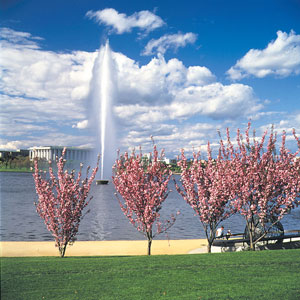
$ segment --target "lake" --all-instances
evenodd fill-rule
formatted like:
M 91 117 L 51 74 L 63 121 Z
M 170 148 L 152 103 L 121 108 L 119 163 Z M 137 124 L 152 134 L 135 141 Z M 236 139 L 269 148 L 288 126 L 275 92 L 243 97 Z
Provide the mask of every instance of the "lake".
M 0 172 L 0 186 L 1 208 L 0 231 L 0 239 L 3 241 L 48 241 L 53 240 L 52 236 L 47 230 L 43 221 L 36 212 L 34 203 L 38 198 L 35 189 L 32 174 L 26 173 Z M 115 193 L 114 185 L 111 181 L 108 185 L 100 185 L 93 184 L 89 195 L 94 197 L 86 209 L 91 209 L 81 222 L 77 236 L 77 240 L 137 240 L 144 239 L 144 236 L 134 228 L 123 214 L 114 193 Z M 161 219 L 163 220 L 180 210 L 181 214 L 177 218 L 175 224 L 169 230 L 167 235 L 163 233 L 157 236 L 158 239 L 188 239 L 205 238 L 205 234 L 198 217 L 194 216 L 194 212 L 175 190 L 174 183 L 170 181 L 170 188 L 172 191 L 165 202 L 161 211 Z M 239 215 L 234 215 L 222 223 L 226 232 L 229 228 L 232 233 L 244 232 L 245 223 L 244 219 Z M 300 229 L 300 207 L 299 207 L 283 218 L 282 223 L 285 230 L 294 229 Z

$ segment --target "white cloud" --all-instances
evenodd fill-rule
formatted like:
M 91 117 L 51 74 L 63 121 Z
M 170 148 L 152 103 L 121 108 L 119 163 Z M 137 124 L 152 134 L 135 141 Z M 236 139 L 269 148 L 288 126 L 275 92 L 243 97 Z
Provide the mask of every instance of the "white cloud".
M 1 144 L 0 143 L 0 149 L 3 150 L 10 150 L 14 151 L 20 149 L 22 149 L 20 148 L 24 146 L 23 145 L 22 141 L 9 141 L 9 142 Z M 1 143 L 1 140 L 0 142 Z
M 138 12 L 136 12 L 130 16 L 128 16 L 125 14 L 117 12 L 114 8 L 107 8 L 106 9 L 95 11 L 88 11 L 85 15 L 91 19 L 95 19 L 99 24 L 104 24 L 112 27 L 117 34 L 122 34 L 126 32 L 131 32 L 132 28 L 138 28 L 147 32 L 152 31 L 164 25 L 164 23 L 162 19 L 151 12 L 146 10 Z
M 213 83 L 203 86 L 190 86 L 185 88 L 177 89 L 170 102 L 160 103 L 148 105 L 138 105 L 140 104 L 130 105 L 127 104 L 116 106 L 115 111 L 119 118 L 129 123 L 139 126 L 143 126 L 143 124 L 150 124 L 172 120 L 186 120 L 194 116 L 206 116 L 216 120 L 233 119 L 248 117 L 256 113 L 263 107 L 256 98 L 251 87 L 240 84 L 223 85 L 220 83 Z
M 80 51 L 75 51 L 71 53 L 59 53 L 40 50 L 38 45 L 35 47 L 20 47 L 19 43 L 12 43 L 11 40 L 18 41 L 14 36 L 19 37 L 21 33 L 11 30 L 9 37 L 2 44 L 0 65 L 1 75 L 0 87 L 3 93 L 1 102 L 2 112 L 10 113 L 14 116 L 22 115 L 24 118 L 24 108 L 30 116 L 28 119 L 37 117 L 42 120 L 47 120 L 50 114 L 53 120 L 62 120 L 69 121 L 75 118 L 82 118 L 84 111 L 82 104 L 88 93 L 92 67 L 97 53 L 91 53 Z M 26 43 L 26 38 L 29 34 L 22 33 L 22 45 Z
M 199 66 L 190 66 L 187 71 L 187 84 L 190 85 L 195 85 L 202 86 L 208 83 L 210 82 L 208 81 L 214 81 L 215 79 L 214 75 L 212 74 L 210 70 L 205 67 Z
M 251 75 L 260 78 L 270 75 L 274 75 L 284 77 L 293 74 L 300 74 L 300 35 L 297 35 L 293 30 L 288 34 L 278 30 L 276 40 L 270 42 L 266 48 L 262 50 L 254 49 L 249 50 L 247 54 L 239 60 L 238 60 L 236 64 L 227 71 L 227 73 L 231 79 L 238 80 Z
M 57 146 L 75 146 L 86 147 L 91 148 L 93 145 L 89 136 L 82 136 L 78 137 L 77 135 L 73 135 L 57 131 L 49 132 L 45 131 L 42 135 L 40 134 L 27 135 L 23 137 L 14 137 L 14 139 L 0 138 L 0 149 L 9 150 L 26 149 L 33 146 L 48 146 L 52 145 Z
M 281 133 L 282 131 L 286 131 L 290 136 L 292 132 L 293 127 L 294 129 L 295 127 L 297 134 L 298 132 L 298 136 L 300 136 L 300 113 L 294 113 L 284 116 L 287 118 L 283 119 L 282 119 L 273 124 L 275 129 L 278 133 Z
M 37 41 L 43 40 L 42 38 L 33 36 L 29 33 L 25 32 L 15 31 L 9 28 L 3 27 L 1 28 L 0 29 L 0 38 L 2 39 L 1 43 L 5 45 L 7 43 L 14 43 L 16 47 L 23 48 L 38 49 L 40 48 L 36 42 Z
M 1 90 L 0 113 L 1 124 L 0 128 L 2 137 L 6 139 L 2 144 L 2 148 L 13 148 L 11 139 L 20 140 L 27 147 L 37 144 L 41 145 L 58 144 L 60 135 L 64 136 L 61 141 L 69 142 L 76 146 L 80 143 L 87 143 L 88 139 L 82 138 L 78 143 L 78 138 L 74 139 L 75 128 L 72 132 L 67 128 L 72 128 L 72 124 L 78 122 L 86 117 L 85 101 L 88 94 L 92 67 L 97 54 L 80 51 L 76 51 L 69 53 L 59 53 L 41 50 L 38 42 L 42 39 L 32 37 L 29 33 L 19 32 L 5 28 L 0 30 L 1 35 L 0 86 Z M 77 129 L 85 125 L 79 123 Z
M 277 134 L 277 149 L 279 150 L 282 144 L 282 134 L 284 130 L 286 133 L 286 147 L 292 151 L 293 152 L 297 151 L 298 150 L 297 143 L 293 135 L 293 129 L 297 130 L 296 131 L 296 135 L 300 138 L 300 113 L 295 112 L 297 113 L 283 114 L 283 118 L 275 121 L 275 123 L 273 119 L 270 123 L 265 122 L 265 124 L 257 128 L 257 132 L 259 136 L 262 136 L 263 134 L 267 129 L 268 133 L 270 133 L 272 126 Z
M 84 120 L 79 122 L 75 125 L 72 125 L 72 128 L 84 129 L 88 128 L 89 123 L 88 120 Z
M 177 93 L 174 101 L 171 107 L 171 116 L 174 118 L 179 118 L 199 114 L 205 115 L 215 119 L 237 118 L 246 116 L 259 110 L 262 108 L 255 96 L 251 87 L 243 84 L 238 84 L 224 85 L 220 83 L 214 83 L 203 87 L 199 86 L 192 86 L 184 89 Z
M 189 32 L 191 33 L 181 34 L 182 33 L 174 34 L 167 34 L 163 36 L 156 40 L 155 39 L 151 39 L 147 44 L 142 54 L 145 55 L 151 55 L 155 53 L 159 53 L 164 54 L 168 49 L 172 48 L 176 50 L 180 47 L 183 47 L 190 43 L 191 44 L 192 44 L 196 41 L 197 35 L 193 33 Z
M 114 55 L 118 71 L 118 87 L 120 91 L 120 95 L 118 100 L 120 104 L 136 103 L 143 104 L 148 103 L 152 105 L 158 103 L 170 103 L 174 98 L 178 91 L 185 87 L 194 86 L 201 86 L 209 84 L 215 81 L 215 77 L 207 67 L 194 66 L 186 67 L 181 61 L 175 58 L 168 61 L 166 61 L 162 55 L 152 59 L 147 65 L 140 66 L 135 62 L 124 55 L 116 52 Z
M 1 60 L 2 78 L 0 87 L 5 93 L 16 96 L 21 96 L 47 99 L 54 98 L 61 98 L 63 101 L 71 98 L 75 101 L 85 98 L 88 92 L 87 86 L 91 77 L 91 71 L 96 55 L 91 55 L 91 53 L 83 52 L 79 51 L 66 54 L 60 54 L 49 51 L 42 51 L 37 49 L 17 48 L 11 44 L 7 44 L 1 48 Z
M 161 54 L 151 59 L 148 64 L 142 65 L 120 53 L 113 52 L 112 56 L 115 61 L 118 94 L 115 109 L 118 123 L 119 147 L 138 144 L 148 141 L 151 149 L 150 135 L 158 136 L 158 141 L 171 152 L 180 149 L 180 142 L 190 146 L 207 142 L 211 130 L 216 133 L 212 128 L 200 122 L 201 118 L 213 119 L 221 125 L 228 119 L 233 120 L 255 114 L 262 108 L 251 87 L 241 84 L 225 85 L 216 81 L 216 78 L 210 70 L 203 66 L 185 66 L 182 61 L 175 58 L 166 61 Z M 72 146 L 91 145 L 94 139 L 90 131 L 79 131 L 88 127 L 87 114 L 87 98 L 92 71 L 97 52 L 76 51 L 69 53 L 60 53 L 42 50 L 39 46 L 22 48 L 6 39 L 1 51 L 1 61 L 0 65 L 2 74 L 0 84 L 2 91 L 0 105 L 1 133 L 3 139 L 0 144 L 5 148 L 21 145 L 28 147 L 36 145 L 67 145 Z M 18 32 L 11 31 L 12 35 L 19 36 Z M 189 121 L 199 126 L 188 125 Z M 26 38 L 21 43 L 26 44 Z
M 180 153 L 181 148 L 185 149 L 187 155 L 191 155 L 194 148 L 197 152 L 201 147 L 204 157 L 206 152 L 208 139 L 216 144 L 219 137 L 218 137 L 216 124 L 202 123 L 191 123 L 183 124 L 182 126 L 161 124 L 153 124 L 150 126 L 146 126 L 143 130 L 131 131 L 125 136 L 127 137 L 121 140 L 123 147 L 128 149 L 133 147 L 137 148 L 141 145 L 143 153 L 151 151 L 152 143 L 150 139 L 151 134 L 154 138 L 155 142 L 159 147 L 159 149 L 164 148 L 169 158 L 170 157 L 177 157 Z M 218 127 L 225 128 L 224 122 L 220 122 Z
M 262 118 L 266 118 L 273 117 L 280 115 L 281 115 L 285 114 L 282 112 L 272 111 L 268 111 L 266 112 L 258 112 L 253 115 L 250 116 L 250 119 L 253 121 L 258 120 Z

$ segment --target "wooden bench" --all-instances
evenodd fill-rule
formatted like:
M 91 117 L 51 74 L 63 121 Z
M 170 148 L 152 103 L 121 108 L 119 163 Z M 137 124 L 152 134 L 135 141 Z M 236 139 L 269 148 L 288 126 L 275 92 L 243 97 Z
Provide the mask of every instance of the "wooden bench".
M 228 239 L 215 239 L 212 245 L 212 246 L 227 247 L 232 247 L 236 245 L 237 244 L 242 244 L 244 245 L 245 243 L 250 244 L 250 240 L 249 239 L 241 238 L 233 238 L 236 236 L 242 236 L 243 238 L 244 234 L 242 233 L 238 233 L 236 234 L 232 234 L 230 238 Z M 261 239 L 260 238 L 260 242 L 267 242 L 277 240 L 277 243 L 281 243 L 286 239 L 290 239 L 291 242 L 293 238 L 300 238 L 300 230 L 287 230 L 289 231 L 284 231 L 284 234 L 280 236 L 277 236 L 265 237 Z

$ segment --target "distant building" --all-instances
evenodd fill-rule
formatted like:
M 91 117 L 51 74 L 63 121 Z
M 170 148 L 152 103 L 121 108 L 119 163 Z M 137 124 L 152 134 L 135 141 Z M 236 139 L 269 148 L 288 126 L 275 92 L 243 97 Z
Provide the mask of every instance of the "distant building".
M 164 157 L 161 159 L 159 158 L 158 160 L 165 163 L 169 165 L 170 164 L 176 164 L 177 162 L 177 160 L 176 159 L 172 159 Z M 150 153 L 147 153 L 143 155 L 143 159 L 148 160 L 150 160 L 152 158 Z
M 19 149 L 15 151 L 0 150 L 0 159 L 11 159 L 20 156 L 25 157 L 29 156 L 29 150 L 21 149 Z
M 145 153 L 143 156 L 144 159 L 146 160 L 150 160 L 151 158 L 151 153 Z
M 161 160 L 167 164 L 176 164 L 177 162 L 177 160 L 176 159 L 164 158 L 165 159 Z
M 62 150 L 63 152 L 64 147 L 58 146 L 41 146 L 39 147 L 33 147 L 29 148 L 29 154 L 30 160 L 34 160 L 36 157 L 40 159 L 50 160 L 54 160 L 62 155 Z M 73 147 L 66 147 L 65 160 L 85 161 L 89 159 L 90 159 L 92 153 L 92 149 Z

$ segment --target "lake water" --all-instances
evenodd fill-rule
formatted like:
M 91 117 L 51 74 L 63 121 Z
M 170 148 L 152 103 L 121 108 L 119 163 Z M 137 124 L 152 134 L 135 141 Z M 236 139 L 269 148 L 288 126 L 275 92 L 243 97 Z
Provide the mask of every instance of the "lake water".
M 34 202 L 38 199 L 35 189 L 32 174 L 28 173 L 20 173 L 0 172 L 0 186 L 1 208 L 0 231 L 0 240 L 5 241 L 45 241 L 54 240 L 46 228 L 43 221 L 36 212 Z M 97 186 L 93 184 L 89 195 L 94 197 L 88 207 L 90 211 L 81 222 L 77 236 L 77 240 L 137 240 L 144 239 L 143 234 L 139 233 L 129 222 L 127 218 L 123 215 L 118 202 L 114 194 L 115 190 L 111 181 L 108 185 Z M 174 191 L 170 193 L 161 210 L 161 219 L 164 219 L 180 210 L 181 214 L 177 218 L 175 224 L 169 229 L 168 234 L 160 234 L 155 238 L 162 239 L 188 239 L 205 238 L 205 234 L 198 217 L 194 216 L 194 211 L 190 208 L 176 191 L 172 181 L 169 188 Z M 300 229 L 300 207 L 299 207 L 283 218 L 282 223 L 285 230 L 294 229 Z M 240 215 L 235 215 L 223 222 L 225 230 L 230 229 L 232 233 L 244 232 L 245 222 Z

